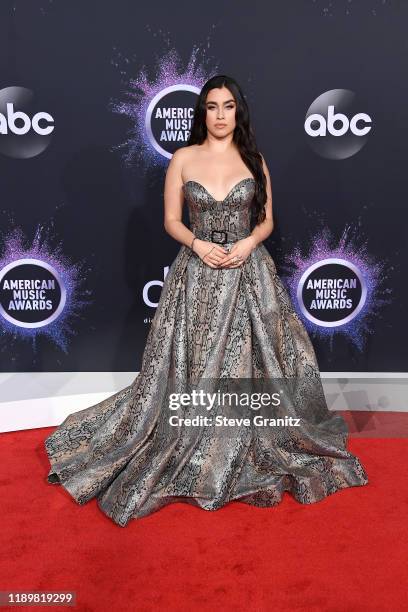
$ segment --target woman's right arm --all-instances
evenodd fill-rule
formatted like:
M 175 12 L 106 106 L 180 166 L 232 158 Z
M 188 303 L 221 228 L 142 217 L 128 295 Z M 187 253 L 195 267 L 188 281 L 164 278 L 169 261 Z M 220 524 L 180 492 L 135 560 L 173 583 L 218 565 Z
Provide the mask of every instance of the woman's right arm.
M 164 192 L 164 227 L 167 233 L 175 239 L 186 246 L 190 247 L 194 237 L 194 235 L 191 231 L 182 221 L 182 213 L 184 198 L 183 190 L 182 171 L 183 160 L 185 153 L 182 148 L 175 151 L 170 161 L 166 174 Z
M 193 233 L 182 221 L 182 212 L 184 200 L 182 172 L 183 165 L 188 154 L 185 147 L 176 150 L 171 159 L 166 173 L 164 193 L 164 227 L 167 233 L 181 243 L 190 248 L 194 237 Z M 216 268 L 218 263 L 225 255 L 224 249 L 219 245 L 196 238 L 193 245 L 193 250 L 200 258 L 204 262 L 212 268 Z

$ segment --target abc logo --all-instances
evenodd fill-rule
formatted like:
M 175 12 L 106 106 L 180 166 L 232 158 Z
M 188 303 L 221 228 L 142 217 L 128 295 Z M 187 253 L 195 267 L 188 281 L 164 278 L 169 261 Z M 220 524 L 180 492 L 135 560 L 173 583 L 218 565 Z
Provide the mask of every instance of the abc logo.
M 30 130 L 31 126 L 37 134 L 44 135 L 48 135 L 54 130 L 54 126 L 48 125 L 53 122 L 52 116 L 45 112 L 37 112 L 34 116 L 31 121 L 28 115 L 22 111 L 15 111 L 13 103 L 7 103 L 7 117 L 0 113 L 0 134 L 8 134 L 8 127 L 12 133 L 22 135 L 20 134 L 25 134 Z M 41 119 L 47 120 L 48 124 L 46 127 L 41 127 L 39 123 Z M 21 119 L 23 123 L 22 127 L 17 127 L 16 122 L 17 119 Z
M 54 120 L 51 114 L 35 108 L 33 91 L 22 87 L 10 87 L 0 90 L 0 153 L 13 158 L 30 158 L 40 154 L 50 145 L 51 135 L 54 130 Z
M 150 281 L 146 283 L 143 289 L 143 300 L 146 305 L 150 307 L 155 308 L 158 306 L 158 302 L 153 302 L 149 295 L 152 287 L 160 287 L 161 290 L 164 284 L 164 280 L 165 280 L 169 270 L 169 266 L 165 266 L 163 270 L 163 281 L 155 280 Z M 160 300 L 160 293 L 159 298 Z
M 324 93 L 315 100 L 307 111 L 304 127 L 310 147 L 321 156 L 330 159 L 345 159 L 357 153 L 367 141 L 367 134 L 372 130 L 372 118 L 366 113 L 361 111 L 355 101 L 355 94 L 349 90 L 335 89 Z
M 353 134 L 360 136 L 367 134 L 371 129 L 371 127 L 367 127 L 365 123 L 371 123 L 371 118 L 365 113 L 358 113 L 352 117 L 350 121 L 348 120 L 347 116 L 342 113 L 334 113 L 334 105 L 328 106 L 328 113 L 327 122 L 322 115 L 316 114 L 310 115 L 306 121 L 305 126 L 306 133 L 313 137 L 322 136 L 326 136 L 327 132 L 335 136 L 342 136 L 350 129 Z M 335 122 L 342 123 L 339 128 L 335 128 Z M 358 128 L 358 124 L 359 120 L 365 127 Z M 313 123 L 318 125 L 316 129 L 312 127 Z

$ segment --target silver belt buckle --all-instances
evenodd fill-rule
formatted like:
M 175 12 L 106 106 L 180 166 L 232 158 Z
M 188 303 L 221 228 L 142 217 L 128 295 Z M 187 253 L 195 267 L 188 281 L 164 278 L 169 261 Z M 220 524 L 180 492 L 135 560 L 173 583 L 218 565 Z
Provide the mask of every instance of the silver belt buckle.
M 224 230 L 212 230 L 211 235 L 211 241 L 214 242 L 221 244 L 225 244 L 227 241 L 227 232 Z M 218 240 L 214 238 L 214 234 L 218 234 L 218 235 L 222 234 L 224 235 L 224 239 L 222 240 Z

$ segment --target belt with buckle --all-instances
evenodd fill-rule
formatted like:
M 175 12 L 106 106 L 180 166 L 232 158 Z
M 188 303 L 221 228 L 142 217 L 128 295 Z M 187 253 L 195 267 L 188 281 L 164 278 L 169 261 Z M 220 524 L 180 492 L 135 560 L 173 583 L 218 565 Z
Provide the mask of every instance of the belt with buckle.
M 220 229 L 213 229 L 215 230 L 201 231 L 194 232 L 197 238 L 205 240 L 209 240 L 216 243 L 220 244 L 224 244 L 234 242 L 238 240 L 246 237 L 250 235 L 250 230 L 238 232 L 228 230 Z

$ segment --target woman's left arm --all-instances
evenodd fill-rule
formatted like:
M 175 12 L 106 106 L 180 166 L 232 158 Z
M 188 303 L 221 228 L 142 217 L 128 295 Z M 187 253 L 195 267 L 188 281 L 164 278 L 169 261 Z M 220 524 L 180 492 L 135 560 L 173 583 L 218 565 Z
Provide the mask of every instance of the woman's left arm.
M 252 240 L 255 248 L 258 244 L 264 240 L 272 233 L 274 225 L 273 223 L 272 200 L 272 191 L 270 174 L 266 163 L 261 153 L 263 169 L 266 179 L 266 187 L 267 199 L 265 205 L 265 209 L 266 217 L 261 223 L 256 225 L 248 238 Z

